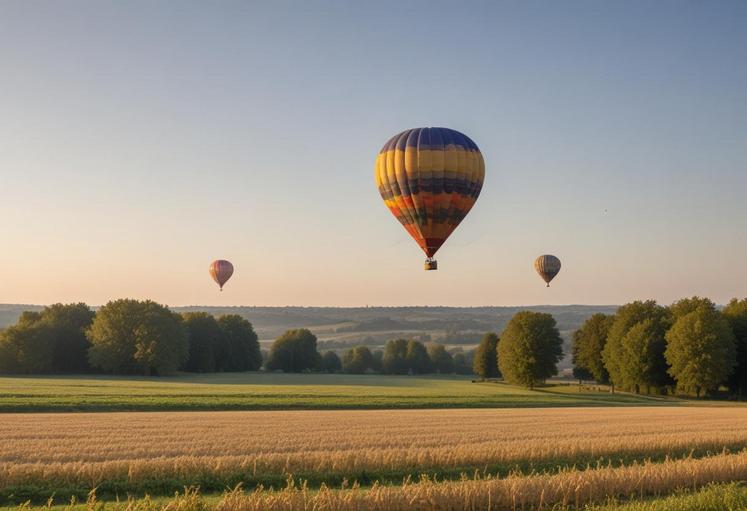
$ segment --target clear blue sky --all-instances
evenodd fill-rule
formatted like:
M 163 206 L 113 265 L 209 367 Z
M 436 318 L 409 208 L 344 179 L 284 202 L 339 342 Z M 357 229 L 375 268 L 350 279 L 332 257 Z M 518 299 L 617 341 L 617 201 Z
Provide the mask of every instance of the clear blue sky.
M 747 3 L 666 1 L 498 2 L 333 2 L 19 1 L 0 1 L 0 302 L 44 303 L 83 300 L 96 305 L 117 297 L 150 298 L 170 304 L 334 305 L 612 303 L 651 297 L 666 303 L 694 292 L 722 302 L 747 291 Z M 376 153 L 392 134 L 417 126 L 447 126 L 466 133 L 480 146 L 486 161 L 486 183 L 473 211 L 438 253 L 439 271 L 422 272 L 423 254 L 382 204 L 372 178 Z M 534 273 L 531 261 L 541 253 L 556 253 L 565 265 L 549 291 Z M 216 257 L 233 261 L 237 272 L 222 294 L 209 279 L 206 267 Z

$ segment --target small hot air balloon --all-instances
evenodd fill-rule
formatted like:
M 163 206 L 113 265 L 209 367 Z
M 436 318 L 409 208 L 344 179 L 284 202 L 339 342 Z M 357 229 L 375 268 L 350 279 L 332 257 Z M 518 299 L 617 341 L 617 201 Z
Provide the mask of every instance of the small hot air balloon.
M 397 134 L 386 143 L 378 154 L 375 167 L 375 177 L 377 186 L 386 206 L 414 239 L 426 254 L 425 270 L 437 270 L 437 264 L 433 257 L 438 250 L 475 204 L 482 187 L 485 170 L 483 157 L 478 147 L 470 138 L 455 130 L 435 127 L 410 129 Z
M 233 266 L 228 260 L 217 260 L 210 263 L 209 272 L 214 281 L 220 286 L 220 290 L 231 277 L 234 270 Z
M 535 260 L 534 265 L 535 269 L 542 279 L 546 282 L 548 288 L 550 281 L 559 273 L 561 266 L 561 262 L 556 256 L 550 255 L 541 255 Z

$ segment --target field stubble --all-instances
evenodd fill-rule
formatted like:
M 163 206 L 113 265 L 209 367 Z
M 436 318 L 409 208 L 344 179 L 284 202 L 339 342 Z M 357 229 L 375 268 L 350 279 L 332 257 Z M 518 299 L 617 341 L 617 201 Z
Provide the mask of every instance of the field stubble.
M 556 467 L 552 471 L 588 463 L 601 469 L 571 471 L 578 474 L 630 468 L 606 465 L 637 460 L 719 453 L 725 449 L 739 450 L 747 446 L 747 407 L 660 407 L 654 408 L 574 408 L 552 409 L 233 412 L 54 414 L 7 414 L 0 423 L 0 496 L 21 495 L 32 487 L 38 496 L 49 494 L 81 493 L 97 486 L 103 493 L 145 492 L 167 494 L 186 485 L 199 485 L 204 490 L 219 491 L 239 483 L 282 487 L 289 475 L 310 480 L 312 484 L 337 484 L 343 480 L 370 483 L 377 480 L 397 483 L 409 475 L 429 474 L 436 477 L 458 477 L 460 473 L 499 474 L 520 467 L 524 469 Z M 747 463 L 747 455 L 739 454 L 724 459 L 738 459 Z M 532 474 L 538 482 L 552 475 Z

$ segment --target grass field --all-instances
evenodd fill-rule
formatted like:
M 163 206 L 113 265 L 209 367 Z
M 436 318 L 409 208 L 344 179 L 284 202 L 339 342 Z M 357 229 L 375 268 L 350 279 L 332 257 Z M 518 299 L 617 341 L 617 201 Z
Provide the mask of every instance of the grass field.
M 409 376 L 294 374 L 237 373 L 233 374 L 188 375 L 160 378 L 96 376 L 0 377 L 0 412 L 64 411 L 243 410 L 304 409 L 328 409 L 518 407 L 669 405 L 683 402 L 679 400 L 580 390 L 577 385 L 557 384 L 533 391 L 498 383 L 472 383 L 467 377 L 431 376 L 415 377 Z
M 238 485 L 283 488 L 289 476 L 309 482 L 309 488 L 336 487 L 355 482 L 383 491 L 395 503 L 416 491 L 436 492 L 439 498 L 458 498 L 465 489 L 457 484 L 469 484 L 469 491 L 480 497 L 523 499 L 530 505 L 540 492 L 557 504 L 573 488 L 583 488 L 583 502 L 638 493 L 647 494 L 747 478 L 747 407 L 633 407 L 625 408 L 558 408 L 511 410 L 423 410 L 102 413 L 94 414 L 6 414 L 0 425 L 0 498 L 5 503 L 85 495 L 94 487 L 104 499 L 131 494 L 170 495 L 186 486 L 197 486 L 209 493 Z M 420 486 L 402 485 L 402 480 L 417 480 L 424 475 L 431 479 Z M 472 481 L 460 481 L 463 474 L 480 477 Z M 329 498 L 353 498 L 339 491 Z

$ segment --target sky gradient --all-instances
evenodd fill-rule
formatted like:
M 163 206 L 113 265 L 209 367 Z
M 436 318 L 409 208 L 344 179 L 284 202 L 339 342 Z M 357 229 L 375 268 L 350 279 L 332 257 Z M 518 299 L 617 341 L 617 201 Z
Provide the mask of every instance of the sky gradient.
M 617 304 L 641 297 L 667 302 L 696 293 L 721 302 L 747 293 L 747 3 L 666 1 L 496 2 L 328 2 L 0 1 L 0 303 L 86 302 L 97 305 L 119 297 L 149 298 L 171 305 L 436 305 Z M 485 185 L 474 209 L 437 254 L 439 271 L 422 271 L 423 254 L 381 202 L 372 177 L 376 153 L 394 133 L 419 126 L 446 126 L 467 134 L 479 145 L 486 162 Z M 564 262 L 561 272 L 548 290 L 531 267 L 535 256 L 552 252 Z M 221 294 L 208 275 L 208 264 L 219 257 L 231 260 L 237 270 Z

